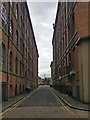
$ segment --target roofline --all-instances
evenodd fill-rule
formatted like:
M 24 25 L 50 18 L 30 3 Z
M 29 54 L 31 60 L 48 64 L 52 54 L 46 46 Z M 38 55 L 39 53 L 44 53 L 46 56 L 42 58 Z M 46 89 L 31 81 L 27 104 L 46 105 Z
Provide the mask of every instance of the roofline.
M 52 45 L 53 44 L 55 33 L 56 26 L 58 15 L 60 4 L 60 2 L 58 0 L 57 11 L 55 20 L 54 29 L 52 41 Z

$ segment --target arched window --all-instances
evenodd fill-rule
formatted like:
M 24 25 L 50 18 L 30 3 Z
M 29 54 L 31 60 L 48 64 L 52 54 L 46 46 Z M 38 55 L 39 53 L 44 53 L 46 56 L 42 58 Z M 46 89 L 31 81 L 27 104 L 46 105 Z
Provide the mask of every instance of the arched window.
M 5 54 L 6 50 L 5 51 L 5 46 L 2 42 L 2 69 L 5 69 L 6 59 L 4 58 L 6 58 Z
M 24 24 L 23 22 L 23 35 L 25 30 Z
M 15 40 L 17 47 L 18 45 L 18 31 L 16 29 L 16 33 Z
M 24 91 L 24 84 L 23 86 L 23 93 Z
M 24 55 L 24 42 L 23 44 L 23 57 Z
M 20 62 L 20 76 L 21 74 L 21 60 Z
M 26 59 L 27 57 L 27 47 L 26 49 Z
M 71 62 L 71 52 L 69 52 L 69 62 Z
M 24 23 L 25 11 L 25 7 L 23 3 L 23 21 Z
M 21 84 L 19 87 L 19 95 L 21 92 Z
M 12 52 L 10 52 L 10 70 L 12 73 Z
M 26 26 L 27 24 L 27 14 L 26 16 Z
M 26 32 L 26 42 L 27 40 L 27 30 Z
M 28 69 L 28 76 L 29 74 L 29 67 Z
M 72 17 L 73 26 L 75 23 L 75 14 L 73 12 Z
M 25 77 L 27 76 L 27 64 L 26 66 Z
M 22 39 L 20 37 L 20 49 L 22 52 Z
M 24 63 L 23 65 L 23 77 L 24 75 Z
M 11 19 L 10 24 L 10 30 L 9 28 L 10 32 L 10 35 L 12 38 L 13 34 L 13 23 Z
M 12 0 L 10 0 L 10 5 L 12 8 L 13 3 Z
M 18 21 L 18 4 L 16 4 L 16 18 Z
M 20 16 L 20 29 L 22 26 L 22 16 Z
M 17 96 L 17 84 L 15 87 L 15 96 Z
M 1 7 L 1 16 L 2 22 L 2 26 L 6 31 L 7 29 L 7 12 L 5 7 L 6 6 L 2 4 Z
M 15 71 L 17 75 L 18 72 L 18 60 L 16 56 L 16 61 L 15 68 L 16 66 Z

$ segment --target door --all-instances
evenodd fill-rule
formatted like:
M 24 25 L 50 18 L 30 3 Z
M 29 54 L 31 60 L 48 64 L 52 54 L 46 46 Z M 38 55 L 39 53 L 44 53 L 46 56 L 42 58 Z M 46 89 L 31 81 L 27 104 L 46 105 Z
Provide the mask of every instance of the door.
M 74 74 L 71 75 L 72 83 L 72 94 L 74 98 L 77 98 L 77 92 L 76 79 L 76 75 Z

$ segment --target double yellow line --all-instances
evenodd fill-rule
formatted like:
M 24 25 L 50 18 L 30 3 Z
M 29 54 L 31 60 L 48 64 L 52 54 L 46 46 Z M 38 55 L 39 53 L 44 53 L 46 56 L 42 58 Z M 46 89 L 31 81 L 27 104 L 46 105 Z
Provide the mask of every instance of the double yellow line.
M 69 108 L 62 103 L 62 102 L 54 92 L 49 88 L 50 92 L 54 95 L 56 99 L 59 103 L 60 104 L 62 105 L 63 110 L 66 110 L 72 114 L 77 115 L 75 113 L 68 109 Z
M 32 93 L 25 97 L 21 100 L 19 101 L 11 107 L 2 112 L 0 115 L 1 119 L 4 115 L 5 114 L 7 114 L 7 112 L 14 110 L 19 104 L 28 98 L 38 90 L 41 88 L 37 88 L 37 89 L 32 92 Z

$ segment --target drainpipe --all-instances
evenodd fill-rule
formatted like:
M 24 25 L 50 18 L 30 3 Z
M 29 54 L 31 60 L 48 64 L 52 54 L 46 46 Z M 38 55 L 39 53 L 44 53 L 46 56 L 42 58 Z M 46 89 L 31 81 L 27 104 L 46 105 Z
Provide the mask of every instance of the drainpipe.
M 8 57 L 7 62 L 7 101 L 8 99 L 8 87 L 9 75 L 9 42 L 10 36 L 9 35 L 10 35 L 9 31 L 10 21 L 10 2 L 8 2 L 9 8 L 8 17 L 8 50 L 7 57 L 8 55 L 7 59 Z

